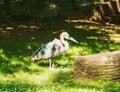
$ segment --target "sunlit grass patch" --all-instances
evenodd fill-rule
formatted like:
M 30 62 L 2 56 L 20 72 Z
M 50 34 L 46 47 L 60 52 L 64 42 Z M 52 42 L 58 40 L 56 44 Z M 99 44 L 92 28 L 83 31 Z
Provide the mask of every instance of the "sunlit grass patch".
M 52 71 L 46 70 L 46 72 L 42 74 L 38 75 L 33 74 L 33 75 L 25 73 L 17 73 L 22 76 L 20 78 L 20 76 L 16 78 L 11 78 L 11 80 L 0 80 L 1 81 L 0 85 L 1 89 L 0 90 L 3 91 L 7 92 L 12 91 L 16 92 L 21 91 L 31 92 L 35 91 L 39 92 L 37 91 L 59 92 L 65 91 L 66 92 L 74 92 L 72 91 L 81 92 L 105 92 L 103 91 L 108 92 L 119 92 L 119 85 L 120 87 L 119 83 L 112 82 L 103 80 L 93 80 L 81 78 L 81 79 L 74 81 L 72 74 L 72 72 L 70 71 Z M 41 78 L 42 77 L 44 78 Z

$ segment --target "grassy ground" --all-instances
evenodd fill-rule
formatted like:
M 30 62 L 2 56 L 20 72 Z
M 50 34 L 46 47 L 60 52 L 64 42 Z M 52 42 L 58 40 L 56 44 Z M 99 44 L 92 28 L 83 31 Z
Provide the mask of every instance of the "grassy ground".
M 38 22 L 32 22 L 28 21 L 20 22 L 12 22 L 1 24 L 0 25 L 0 64 L 0 91 L 3 92 L 63 92 L 61 91 L 68 92 L 120 92 L 120 83 L 118 82 L 109 81 L 102 79 L 96 80 L 84 79 L 82 78 L 78 80 L 74 80 L 73 75 L 73 70 L 74 56 L 79 55 L 86 55 L 90 54 L 103 52 L 110 51 L 120 50 L 120 29 L 119 25 L 104 25 L 96 23 L 83 22 L 79 20 L 61 19 L 55 20 L 57 19 L 50 19 L 48 20 L 42 20 Z M 49 71 L 49 62 L 46 60 L 43 61 L 38 63 L 34 63 L 30 58 L 33 52 L 43 44 L 47 43 L 55 38 L 59 38 L 59 35 L 63 30 L 66 31 L 72 36 L 80 43 L 78 44 L 77 44 L 70 42 L 70 47 L 69 52 L 62 55 L 57 56 L 55 60 L 54 59 L 55 65 L 55 67 L 60 70 L 53 71 Z M 62 68 L 66 68 L 70 70 L 62 70 Z

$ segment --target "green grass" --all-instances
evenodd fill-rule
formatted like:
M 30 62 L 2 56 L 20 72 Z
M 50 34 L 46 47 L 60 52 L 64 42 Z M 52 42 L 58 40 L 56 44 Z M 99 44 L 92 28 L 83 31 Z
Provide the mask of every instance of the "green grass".
M 0 92 L 63 92 L 61 91 L 68 92 L 120 92 L 120 83 L 118 82 L 108 80 L 101 78 L 97 80 L 96 80 L 81 78 L 79 80 L 75 80 L 73 77 L 73 71 L 74 57 L 77 56 L 85 55 L 110 51 L 120 50 L 120 41 L 119 37 L 120 27 L 115 25 L 113 26 L 108 26 L 97 24 L 85 23 L 77 22 L 67 22 L 61 21 L 56 26 L 56 20 L 50 20 L 48 21 L 43 21 L 40 23 L 33 24 L 25 23 L 17 23 L 13 25 L 8 24 L 4 24 L 4 26 L 1 26 L 3 32 L 0 36 Z M 34 63 L 30 58 L 30 57 L 35 50 L 40 46 L 45 43 L 52 40 L 53 38 L 58 37 L 61 31 L 61 29 L 66 31 L 72 35 L 76 40 L 78 40 L 79 44 L 75 44 L 71 42 L 70 43 L 70 48 L 68 52 L 64 54 L 57 56 L 55 60 L 54 59 L 55 65 L 55 67 L 60 70 L 53 71 L 49 71 L 49 64 L 48 60 L 44 60 L 44 61 L 38 63 Z M 13 29 L 4 29 L 7 27 L 11 27 L 11 25 Z M 62 68 L 66 68 L 70 70 L 63 71 Z M 30 28 L 30 26 L 34 26 L 37 28 Z M 20 25 L 24 25 L 21 28 Z

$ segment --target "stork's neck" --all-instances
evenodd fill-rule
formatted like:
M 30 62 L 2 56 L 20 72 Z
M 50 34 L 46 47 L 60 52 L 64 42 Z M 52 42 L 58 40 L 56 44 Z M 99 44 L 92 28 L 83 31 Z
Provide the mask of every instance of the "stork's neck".
M 60 39 L 62 43 L 64 48 L 64 52 L 68 51 L 69 47 L 69 45 L 67 41 L 65 41 L 64 37 L 60 37 Z

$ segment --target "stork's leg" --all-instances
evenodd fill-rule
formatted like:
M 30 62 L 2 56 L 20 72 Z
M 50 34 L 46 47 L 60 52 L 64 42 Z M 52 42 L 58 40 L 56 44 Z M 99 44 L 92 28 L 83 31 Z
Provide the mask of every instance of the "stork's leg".
M 52 65 L 52 61 L 53 60 L 49 59 L 50 65 L 49 69 L 50 68 L 51 71 Z
M 54 68 L 54 62 L 53 64 L 52 59 L 49 59 L 50 65 L 50 70 L 53 70 Z
M 54 69 L 54 62 L 52 62 L 52 69 Z

